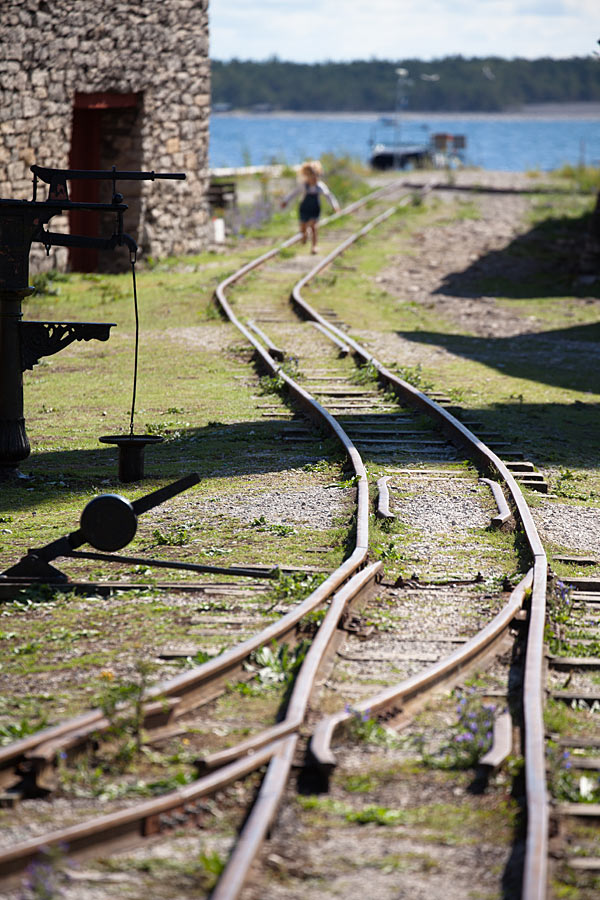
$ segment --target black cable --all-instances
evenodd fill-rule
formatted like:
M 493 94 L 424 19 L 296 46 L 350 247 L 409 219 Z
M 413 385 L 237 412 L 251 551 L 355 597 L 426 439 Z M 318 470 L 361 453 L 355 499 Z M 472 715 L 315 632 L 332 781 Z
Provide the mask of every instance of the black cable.
M 133 387 L 130 422 L 130 437 L 134 432 L 134 419 L 137 383 L 138 357 L 139 333 L 139 320 L 135 269 L 136 253 L 130 252 L 130 258 L 132 270 L 133 290 L 135 317 L 135 344 L 134 367 Z

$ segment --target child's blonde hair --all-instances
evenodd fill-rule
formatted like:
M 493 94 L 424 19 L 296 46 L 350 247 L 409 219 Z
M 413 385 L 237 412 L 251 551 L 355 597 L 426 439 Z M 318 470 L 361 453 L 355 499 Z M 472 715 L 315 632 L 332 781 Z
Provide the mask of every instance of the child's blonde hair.
M 317 178 L 321 176 L 322 172 L 322 166 L 319 160 L 310 160 L 303 163 L 300 169 L 300 175 L 303 177 L 313 175 Z

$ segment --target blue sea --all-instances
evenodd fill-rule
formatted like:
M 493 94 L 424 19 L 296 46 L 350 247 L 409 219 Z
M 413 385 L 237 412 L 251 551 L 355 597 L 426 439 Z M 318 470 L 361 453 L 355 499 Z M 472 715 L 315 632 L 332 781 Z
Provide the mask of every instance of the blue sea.
M 400 117 L 400 138 L 402 142 L 427 143 L 431 135 L 442 132 L 466 136 L 465 160 L 469 164 L 490 170 L 521 171 L 538 169 L 544 171 L 557 168 L 566 163 L 575 164 L 600 165 L 600 114 L 597 106 L 594 111 L 577 109 L 513 114 L 481 114 L 449 115 L 409 113 Z M 378 115 L 360 114 L 305 114 L 277 113 L 265 114 L 228 113 L 211 115 L 210 168 L 261 165 L 277 162 L 295 164 L 307 158 L 317 158 L 328 152 L 369 160 L 369 141 L 390 139 L 393 130 L 382 124 Z

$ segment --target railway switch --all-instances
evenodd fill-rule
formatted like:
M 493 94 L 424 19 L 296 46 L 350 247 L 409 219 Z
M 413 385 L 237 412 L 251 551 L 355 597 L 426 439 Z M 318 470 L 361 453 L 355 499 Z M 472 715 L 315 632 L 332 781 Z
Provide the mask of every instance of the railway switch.
M 87 504 L 82 513 L 78 529 L 40 548 L 33 548 L 15 565 L 0 573 L 0 592 L 3 585 L 42 583 L 58 584 L 68 582 L 69 578 L 52 564 L 58 557 L 123 562 L 125 558 L 108 554 L 125 547 L 136 536 L 138 516 L 176 496 L 199 482 L 200 475 L 193 473 L 132 502 L 116 494 L 106 494 L 95 497 Z M 169 565 L 159 560 L 136 559 L 136 562 L 148 565 Z M 98 553 L 87 552 L 79 553 L 76 549 L 88 542 Z M 181 562 L 180 566 L 185 568 L 186 564 Z

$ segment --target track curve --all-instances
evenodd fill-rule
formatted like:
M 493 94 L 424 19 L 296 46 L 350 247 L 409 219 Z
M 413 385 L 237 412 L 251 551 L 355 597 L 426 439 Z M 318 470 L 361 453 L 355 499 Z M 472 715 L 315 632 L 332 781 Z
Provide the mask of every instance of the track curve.
M 273 640 L 279 641 L 292 632 L 303 617 L 330 600 L 329 609 L 297 678 L 283 721 L 234 748 L 203 760 L 207 769 L 221 767 L 217 773 L 203 776 L 191 787 L 123 814 L 120 821 L 99 822 L 81 829 L 79 839 L 73 831 L 46 836 L 45 844 L 67 840 L 74 847 L 80 838 L 83 854 L 92 843 L 91 832 L 107 834 L 106 842 L 117 840 L 121 826 L 133 829 L 139 838 L 150 834 L 162 815 L 179 813 L 202 795 L 267 763 L 268 769 L 257 799 L 223 875 L 213 893 L 214 900 L 231 900 L 239 895 L 274 816 L 293 763 L 310 696 L 341 619 L 380 574 L 381 565 L 367 566 L 369 545 L 369 479 L 357 447 L 335 416 L 281 366 L 266 342 L 268 336 L 245 325 L 235 313 L 224 292 L 238 280 L 301 239 L 296 235 L 241 268 L 218 286 L 215 296 L 224 314 L 253 348 L 259 368 L 281 379 L 290 398 L 308 418 L 337 439 L 346 454 L 356 481 L 357 494 L 355 546 L 345 561 L 308 598 L 282 618 L 238 646 L 194 670 L 156 686 L 146 697 L 147 705 L 171 697 L 175 715 L 181 715 L 215 695 L 254 651 Z M 342 243 L 298 281 L 292 291 L 292 303 L 302 318 L 313 320 L 335 345 L 347 347 L 358 364 L 375 368 L 380 385 L 393 392 L 402 405 L 424 413 L 486 473 L 491 473 L 504 484 L 511 506 L 525 533 L 533 561 L 532 569 L 513 592 L 508 604 L 478 639 L 416 678 L 368 698 L 363 705 L 373 710 L 387 709 L 445 678 L 447 683 L 470 661 L 489 651 L 490 644 L 505 630 L 532 591 L 524 691 L 528 825 L 523 897 L 527 900 L 542 900 L 547 878 L 548 811 L 544 770 L 544 736 L 542 718 L 542 673 L 546 580 L 546 557 L 529 510 L 515 478 L 505 463 L 453 414 L 389 370 L 354 339 L 314 309 L 302 296 L 302 289 L 349 246 L 392 216 L 398 203 L 377 216 Z M 8 766 L 49 742 L 52 753 L 99 730 L 99 711 L 95 711 L 0 751 L 0 764 Z M 339 714 L 322 719 L 315 728 L 311 747 L 314 759 L 324 768 L 336 764 L 330 746 L 334 733 L 349 717 Z M 23 870 L 40 841 L 12 849 L 0 859 L 11 876 Z M 363 205 L 365 200 L 343 210 L 338 216 L 350 214 Z M 367 199 L 385 197 L 388 187 Z

